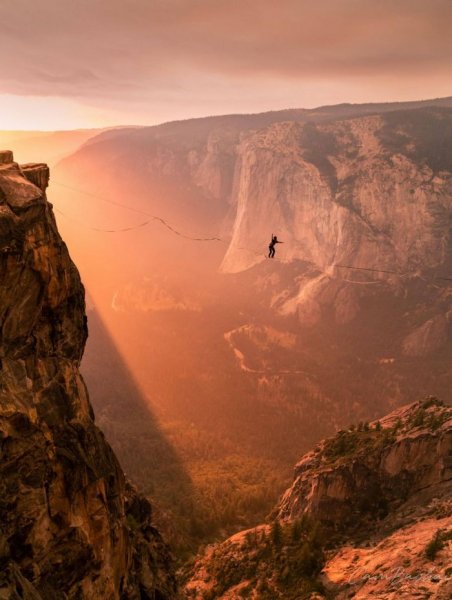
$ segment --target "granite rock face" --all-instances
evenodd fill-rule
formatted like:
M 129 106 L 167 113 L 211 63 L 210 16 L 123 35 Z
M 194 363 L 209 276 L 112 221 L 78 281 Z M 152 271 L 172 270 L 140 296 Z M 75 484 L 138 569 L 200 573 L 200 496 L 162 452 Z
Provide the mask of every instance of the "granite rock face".
M 260 266 L 265 267 L 265 242 L 273 230 L 285 244 L 277 247 L 276 258 L 288 265 L 298 265 L 299 277 L 284 279 L 275 286 L 275 300 L 271 306 L 281 315 L 295 315 L 302 327 L 312 327 L 325 323 L 330 312 L 337 326 L 350 325 L 363 314 L 362 308 L 378 296 L 417 298 L 419 303 L 425 302 L 424 313 L 418 310 L 416 321 L 411 324 L 413 335 L 401 337 L 397 342 L 405 357 L 431 356 L 445 348 L 451 336 L 450 319 L 445 315 L 451 308 L 443 289 L 447 287 L 452 265 L 451 207 L 452 189 L 451 147 L 447 140 L 452 130 L 452 114 L 449 110 L 433 109 L 374 115 L 323 123 L 280 122 L 248 134 L 236 148 L 235 182 L 230 201 L 235 210 L 232 222 L 232 237 L 221 266 L 223 273 L 237 273 Z
M 45 199 L 50 170 L 44 165 L 16 165 L 11 152 L 0 152 L 0 359 L 1 363 L 0 394 L 0 598 L 55 599 L 174 598 L 176 593 L 169 552 L 152 524 L 150 505 L 126 480 L 114 453 L 95 424 L 86 388 L 79 370 L 87 334 L 83 284 L 57 229 L 51 206 Z
M 337 264 L 412 272 L 441 267 L 446 261 L 451 242 L 448 220 L 452 190 L 452 179 L 448 151 L 438 135 L 437 148 L 428 146 L 427 132 L 431 129 L 433 137 L 438 127 L 451 127 L 450 112 L 433 111 L 422 115 L 422 133 L 417 132 L 418 124 L 414 113 L 406 120 L 400 115 L 393 117 L 394 123 L 387 116 L 377 115 L 324 124 L 300 123 L 276 123 L 247 137 L 238 148 L 238 182 L 234 199 L 237 209 L 231 243 L 223 263 L 223 271 L 234 272 L 249 268 L 263 260 L 263 256 L 242 252 L 243 247 L 259 247 L 270 223 L 287 245 L 283 247 L 285 260 L 306 260 L 322 270 Z
M 280 502 L 278 517 L 282 519 L 295 519 L 305 514 L 337 529 L 353 526 L 360 527 L 367 516 L 385 515 L 395 506 L 422 491 L 425 500 L 427 492 L 431 498 L 440 496 L 444 490 L 451 492 L 450 483 L 452 479 L 452 410 L 446 406 L 438 406 L 434 400 L 427 400 L 398 409 L 377 423 L 371 423 L 360 431 L 355 429 L 340 432 L 333 438 L 327 439 L 311 452 L 305 455 L 295 468 L 294 482 Z

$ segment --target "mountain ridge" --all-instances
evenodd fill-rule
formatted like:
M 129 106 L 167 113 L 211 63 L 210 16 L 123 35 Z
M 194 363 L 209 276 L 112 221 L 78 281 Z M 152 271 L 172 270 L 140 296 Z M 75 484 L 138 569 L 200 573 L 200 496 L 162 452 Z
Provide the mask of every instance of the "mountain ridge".
M 336 114 L 342 110 L 342 114 L 351 114 L 350 119 L 359 116 L 362 111 L 380 112 L 387 111 L 407 110 L 431 106 L 439 106 L 452 107 L 452 96 L 441 98 L 429 99 L 417 101 L 399 101 L 380 103 L 343 103 L 336 105 L 322 105 L 311 109 L 301 108 L 278 109 L 257 113 L 234 113 L 222 115 L 216 115 L 176 120 L 148 126 L 122 126 L 127 130 L 121 133 L 126 133 L 138 128 L 148 130 L 170 130 L 183 125 L 187 126 L 211 123 L 218 124 L 236 119 L 243 120 L 250 119 L 258 124 L 262 122 L 268 124 L 274 120 L 283 121 L 289 121 L 294 119 L 284 117 L 302 117 L 307 118 L 311 115 L 313 119 L 324 114 L 324 118 L 341 118 Z M 112 130 L 117 128 L 112 128 L 107 132 L 101 133 L 91 138 L 91 142 L 101 141 L 105 138 L 115 134 Z M 333 115 L 330 114 L 331 109 L 335 109 Z

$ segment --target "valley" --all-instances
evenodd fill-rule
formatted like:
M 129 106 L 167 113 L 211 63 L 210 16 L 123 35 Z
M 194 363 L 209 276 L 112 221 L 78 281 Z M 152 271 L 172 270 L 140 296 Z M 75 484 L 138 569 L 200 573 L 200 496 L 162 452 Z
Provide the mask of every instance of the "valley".
M 451 290 L 447 280 L 452 264 L 450 225 L 452 176 L 448 163 L 452 111 L 449 99 L 402 105 L 358 105 L 190 120 L 149 127 L 111 130 L 92 137 L 53 169 L 47 196 L 54 203 L 59 226 L 87 286 L 89 337 L 82 370 L 90 390 L 98 424 L 105 431 L 128 476 L 156 502 L 158 518 L 182 558 L 202 545 L 262 522 L 291 479 L 293 463 L 318 440 L 352 422 L 372 420 L 402 404 L 430 394 L 448 400 L 451 380 Z M 283 240 L 275 260 L 265 259 L 272 230 Z M 141 228 L 150 214 L 162 219 L 183 236 L 176 234 L 156 220 Z M 220 239 L 197 242 L 182 236 Z

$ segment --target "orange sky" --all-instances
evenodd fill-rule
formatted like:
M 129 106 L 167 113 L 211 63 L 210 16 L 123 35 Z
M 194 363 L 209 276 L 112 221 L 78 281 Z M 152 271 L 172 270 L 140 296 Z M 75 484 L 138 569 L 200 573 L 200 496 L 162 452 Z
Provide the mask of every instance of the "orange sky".
M 452 2 L 447 0 L 41 0 L 0 1 L 0 48 L 2 59 L 0 74 L 0 129 L 58 129 L 123 124 L 151 124 L 167 120 L 233 112 L 251 112 L 290 107 L 309 107 L 334 103 L 419 99 L 452 95 Z

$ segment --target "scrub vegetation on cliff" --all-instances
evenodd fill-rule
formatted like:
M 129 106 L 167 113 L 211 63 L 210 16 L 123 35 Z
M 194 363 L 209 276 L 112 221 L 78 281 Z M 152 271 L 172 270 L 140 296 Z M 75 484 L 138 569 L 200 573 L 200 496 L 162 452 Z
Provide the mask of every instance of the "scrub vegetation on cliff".
M 294 600 L 312 592 L 324 590 L 323 585 L 316 579 L 324 564 L 325 556 L 324 549 L 325 541 L 320 525 L 305 517 L 290 523 L 280 523 L 276 520 L 269 526 L 262 526 L 241 533 L 209 552 L 206 567 L 207 578 L 215 582 L 213 586 L 201 592 L 201 599 L 206 600 L 221 598 L 232 589 L 235 597 L 253 597 L 253 591 L 257 592 L 259 599 L 270 600 L 281 598 L 288 600 Z M 187 586 L 187 598 L 199 598 L 200 589 Z
M 213 599 L 239 598 L 266 599 L 349 598 L 351 594 L 363 598 L 375 596 L 388 599 L 397 586 L 401 598 L 411 599 L 424 592 L 439 600 L 448 598 L 452 589 L 452 577 L 448 567 L 452 558 L 451 456 L 452 446 L 452 408 L 432 396 L 424 400 L 401 408 L 375 422 L 353 426 L 322 442 L 296 464 L 293 483 L 276 506 L 268 523 L 235 535 L 221 544 L 209 547 L 185 571 L 185 588 L 189 597 Z

